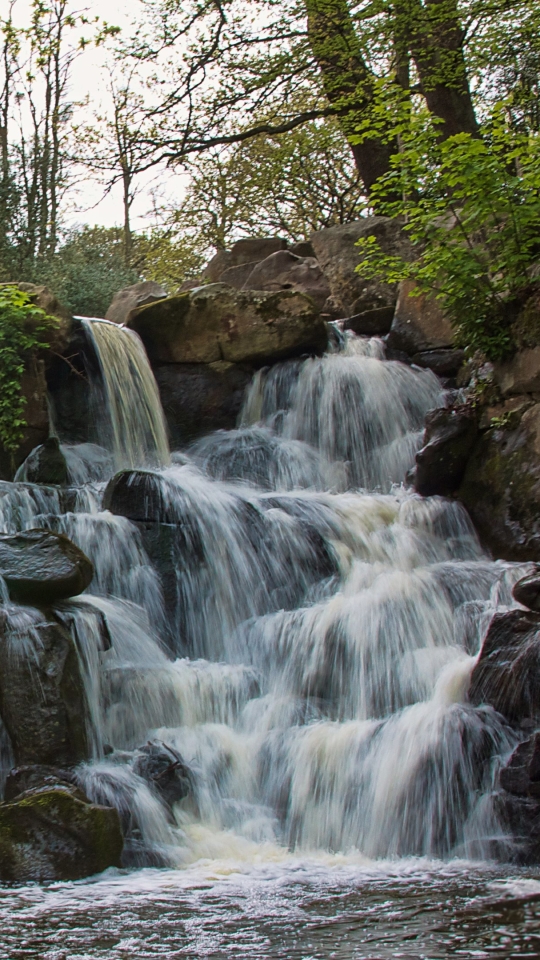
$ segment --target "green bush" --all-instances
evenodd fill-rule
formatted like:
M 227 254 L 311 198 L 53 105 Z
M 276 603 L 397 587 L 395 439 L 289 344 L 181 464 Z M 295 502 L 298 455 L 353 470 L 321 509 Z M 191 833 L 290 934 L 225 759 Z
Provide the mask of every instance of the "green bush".
M 22 393 L 21 384 L 26 362 L 38 348 L 46 348 L 45 335 L 48 329 L 59 322 L 56 318 L 48 315 L 41 309 L 33 305 L 28 295 L 20 290 L 16 285 L 7 284 L 0 286 L 0 442 L 9 453 L 13 453 L 22 441 L 26 424 L 24 416 L 25 398 Z
M 450 317 L 456 331 L 458 342 L 471 353 L 480 350 L 488 357 L 497 361 L 513 351 L 512 324 L 531 290 L 531 269 L 540 252 L 540 136 L 512 130 L 503 104 L 499 106 L 479 139 L 463 133 L 441 141 L 434 126 L 429 124 L 404 134 L 402 152 L 393 157 L 393 170 L 376 185 L 373 201 L 377 212 L 401 217 L 418 256 L 410 262 L 383 253 L 373 237 L 359 241 L 363 259 L 358 269 L 365 278 L 379 277 L 392 282 L 408 278 L 414 281 L 416 293 L 433 293 Z M 399 193 L 401 201 L 387 199 Z

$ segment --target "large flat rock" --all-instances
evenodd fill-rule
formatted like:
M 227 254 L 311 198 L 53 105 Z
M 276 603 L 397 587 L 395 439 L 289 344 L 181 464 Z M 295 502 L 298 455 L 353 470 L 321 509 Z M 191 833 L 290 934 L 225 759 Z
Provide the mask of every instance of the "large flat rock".
M 32 529 L 13 535 L 0 535 L 0 575 L 7 585 L 11 598 L 17 602 L 35 604 L 51 604 L 80 594 L 90 585 L 93 575 L 93 566 L 84 553 L 64 535 L 43 529 Z

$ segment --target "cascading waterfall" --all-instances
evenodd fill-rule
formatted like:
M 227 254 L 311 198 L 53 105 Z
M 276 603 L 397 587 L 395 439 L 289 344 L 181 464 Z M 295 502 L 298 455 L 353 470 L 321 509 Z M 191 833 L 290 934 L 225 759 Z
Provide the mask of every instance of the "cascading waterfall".
M 116 469 L 144 466 L 158 467 L 168 465 L 170 458 L 165 420 L 160 402 L 158 390 L 141 341 L 135 332 L 107 321 L 85 318 L 81 320 L 97 354 L 104 383 L 106 411 L 109 421 L 111 433 L 110 441 Z
M 359 851 L 369 857 L 454 854 L 482 857 L 508 849 L 490 797 L 498 766 L 517 739 L 491 707 L 475 708 L 466 702 L 467 685 L 484 632 L 495 609 L 512 605 L 511 586 L 529 567 L 487 559 L 463 508 L 440 498 L 423 499 L 395 484 L 412 464 L 424 415 L 441 397 L 440 383 L 431 373 L 384 360 L 382 343 L 348 337 L 343 350 L 317 360 L 293 361 L 256 374 L 245 401 L 242 427 L 198 441 L 179 463 L 154 472 L 170 534 L 177 598 L 166 630 L 159 571 L 152 567 L 136 524 L 100 509 L 100 484 L 65 492 L 24 484 L 0 492 L 0 511 L 6 531 L 41 524 L 64 531 L 91 557 L 97 571 L 90 595 L 61 605 L 63 615 L 72 618 L 84 665 L 97 757 L 78 771 L 80 781 L 90 798 L 118 806 L 126 832 L 126 863 L 179 865 L 243 842 L 306 850 Z M 168 461 L 161 416 L 147 410 L 141 441 L 142 411 L 133 398 L 150 375 L 138 343 L 112 325 L 88 322 L 102 363 L 115 435 L 115 462 L 126 466 Z M 141 747 L 149 740 L 165 745 L 189 770 L 189 794 L 170 806 L 140 772 Z M 95 638 L 97 614 L 105 617 L 113 646 L 100 653 Z

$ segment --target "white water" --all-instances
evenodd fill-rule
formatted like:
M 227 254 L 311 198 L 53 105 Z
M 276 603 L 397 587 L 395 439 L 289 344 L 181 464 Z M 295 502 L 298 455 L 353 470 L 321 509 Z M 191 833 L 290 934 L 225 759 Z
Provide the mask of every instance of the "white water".
M 156 473 L 169 523 L 173 522 L 172 553 L 176 570 L 176 602 L 166 618 L 159 580 L 134 523 L 99 510 L 100 486 L 89 484 L 64 508 L 60 491 L 19 484 L 0 494 L 0 510 L 6 531 L 42 524 L 63 530 L 88 553 L 97 568 L 91 596 L 62 606 L 73 618 L 85 663 L 97 758 L 79 771 L 81 783 L 93 799 L 118 805 L 126 827 L 126 864 L 181 866 L 200 860 L 337 854 L 375 858 L 414 856 L 504 856 L 510 847 L 491 803 L 498 765 L 517 740 L 491 708 L 474 708 L 466 703 L 467 682 L 492 612 L 512 603 L 511 586 L 523 574 L 524 566 L 490 561 L 483 553 L 463 508 L 439 498 L 424 500 L 393 484 L 411 466 L 423 416 L 441 395 L 434 375 L 382 360 L 380 342 L 349 339 L 345 352 L 278 367 L 257 375 L 245 401 L 244 422 L 261 424 L 198 442 L 183 463 Z M 171 810 L 133 768 L 137 747 L 154 738 L 177 750 L 192 773 L 192 792 Z M 137 379 L 120 382 L 109 375 L 108 390 L 122 395 L 110 407 L 122 411 L 130 437 L 135 435 Z M 97 655 L 91 607 L 106 616 L 113 649 Z M 147 451 L 121 438 L 114 444 L 117 459 L 129 447 L 130 463 L 147 464 Z M 94 338 L 105 371 L 111 343 Z M 263 455 L 250 456 L 252 438 L 263 446 Z M 114 335 L 114 350 L 121 353 L 123 340 Z M 166 639 L 179 659 L 165 652 Z

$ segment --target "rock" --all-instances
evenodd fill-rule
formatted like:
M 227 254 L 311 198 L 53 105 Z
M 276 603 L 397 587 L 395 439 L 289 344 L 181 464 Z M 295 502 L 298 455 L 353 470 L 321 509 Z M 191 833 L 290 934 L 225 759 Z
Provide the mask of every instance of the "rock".
M 223 284 L 211 284 L 136 310 L 128 326 L 140 333 L 151 363 L 210 363 L 221 361 L 261 365 L 305 353 L 322 353 L 328 341 L 326 325 L 309 299 L 295 292 L 261 293 L 250 291 L 237 291 Z
M 234 265 L 232 258 L 231 252 L 226 250 L 219 250 L 209 262 L 203 270 L 203 278 L 208 283 L 214 283 L 218 281 L 225 270 Z
M 383 307 L 395 306 L 397 297 L 397 285 L 384 283 L 378 280 L 366 280 L 355 270 L 361 261 L 360 251 L 355 245 L 360 238 L 374 236 L 385 253 L 408 257 L 410 253 L 410 244 L 398 221 L 385 217 L 368 217 L 361 220 L 324 229 L 311 234 L 310 240 L 321 268 L 330 286 L 332 301 L 329 311 L 344 318 Z
M 223 273 L 231 268 L 239 267 L 251 263 L 256 264 L 277 251 L 285 249 L 287 245 L 286 240 L 276 237 L 268 238 L 248 238 L 237 241 L 232 247 L 230 251 L 224 250 L 219 250 L 202 272 L 206 282 L 214 283 L 222 279 Z
M 540 615 L 519 610 L 512 610 L 494 616 L 484 640 L 478 660 L 472 673 L 468 697 L 473 705 L 489 704 L 511 723 L 515 723 L 540 717 Z
M 293 290 L 310 297 L 321 311 L 330 294 L 330 289 L 316 258 L 302 258 L 286 250 L 282 250 L 274 253 L 256 265 L 249 274 L 244 283 L 243 289 L 272 291 Z M 229 276 L 232 271 L 226 271 Z M 225 275 L 220 279 L 225 280 Z
M 316 257 L 315 251 L 311 242 L 307 241 L 300 241 L 293 244 L 288 248 L 291 253 L 303 258 L 312 258 Z
M 345 319 L 343 325 L 344 329 L 351 330 L 359 335 L 370 336 L 384 336 L 389 332 L 392 322 L 394 314 L 394 305 L 384 307 L 380 307 L 370 310 L 364 312 Z
M 135 773 L 147 781 L 167 804 L 172 807 L 175 803 L 181 801 L 192 792 L 192 777 L 189 769 L 178 752 L 160 741 L 150 741 L 138 750 L 133 765 Z
M 0 877 L 2 881 L 19 883 L 75 880 L 101 872 L 111 866 L 119 867 L 123 844 L 119 817 L 116 810 L 82 801 L 68 789 L 59 785 L 28 792 L 15 802 L 0 804 Z
M 64 485 L 68 483 L 68 470 L 66 460 L 60 448 L 58 437 L 49 437 L 45 442 L 34 449 L 19 468 L 15 477 L 16 481 L 23 481 L 31 483 L 50 485 Z
M 496 556 L 511 560 L 539 560 L 540 553 L 540 404 L 535 404 L 520 412 L 511 413 L 499 423 L 493 423 L 489 429 L 479 434 L 469 458 L 462 483 L 457 491 L 457 495 L 467 508 L 484 542 Z
M 512 590 L 512 595 L 516 601 L 531 610 L 540 612 L 540 570 L 537 570 L 534 574 L 524 577 L 515 584 Z
M 0 443 L 0 479 L 11 480 L 16 470 L 35 447 L 45 442 L 50 432 L 49 414 L 47 402 L 47 384 L 45 376 L 45 364 L 43 360 L 33 357 L 29 362 L 22 375 L 21 386 L 22 393 L 25 399 L 24 416 L 26 422 L 21 443 L 15 453 L 7 452 Z
M 519 394 L 540 392 L 540 346 L 520 351 L 510 360 L 504 363 L 495 364 L 494 370 L 495 378 L 504 397 Z
M 0 714 L 11 739 L 17 766 L 40 764 L 71 767 L 89 758 L 89 712 L 78 654 L 71 633 L 51 616 L 29 608 L 19 608 L 11 615 L 5 613 L 0 628 Z
M 416 468 L 414 478 L 415 490 L 423 496 L 442 495 L 450 495 L 458 488 L 462 480 L 477 436 L 478 428 L 476 411 L 471 406 L 464 404 L 453 408 L 442 408 L 429 412 L 426 418 L 423 445 L 416 457 Z
M 450 321 L 445 315 L 436 299 L 423 294 L 416 296 L 411 294 L 414 289 L 414 281 L 401 281 L 394 317 L 388 339 L 390 349 L 401 350 L 411 355 L 426 351 L 452 347 L 455 337 Z
M 248 279 L 254 268 L 258 265 L 259 261 L 254 261 L 227 268 L 220 276 L 219 281 L 237 289 L 242 289 L 245 283 Z
M 33 304 L 43 310 L 50 316 L 56 317 L 59 322 L 57 326 L 51 327 L 45 332 L 45 341 L 49 346 L 51 353 L 62 352 L 66 347 L 72 332 L 73 320 L 71 313 L 48 287 L 31 283 L 17 282 L 17 286 L 30 297 Z M 50 355 L 48 351 L 44 358 L 48 364 Z
M 510 793 L 520 796 L 528 796 L 540 799 L 540 732 L 535 732 L 529 739 L 519 744 L 512 754 L 505 767 L 501 770 L 500 777 L 501 787 Z
M 70 791 L 73 795 L 86 802 L 89 800 L 76 785 L 73 773 L 69 770 L 43 764 L 32 764 L 13 768 L 7 776 L 4 793 L 4 801 L 10 802 L 16 799 L 22 794 L 44 788 L 53 789 L 59 786 Z
M 124 516 L 131 520 L 144 521 L 159 521 L 164 523 L 175 522 L 176 515 L 173 510 L 169 508 L 164 494 L 163 485 L 159 476 L 151 471 L 139 470 L 124 470 L 117 473 L 108 483 L 103 498 L 103 509 L 107 510 L 116 515 Z
M 55 429 L 62 443 L 97 443 L 101 438 L 99 432 L 98 418 L 92 409 L 92 400 L 90 386 L 91 381 L 98 382 L 102 377 L 100 363 L 93 344 L 81 322 L 75 319 L 69 342 L 63 354 L 56 355 L 47 370 L 47 387 L 50 402 L 52 406 Z
M 154 281 L 142 281 L 116 292 L 104 318 L 115 323 L 122 324 L 127 323 L 133 310 L 138 307 L 150 304 L 166 297 L 168 293 L 162 286 Z
M 423 351 L 412 356 L 413 363 L 421 367 L 431 369 L 438 377 L 455 377 L 463 364 L 465 357 L 465 351 L 458 348 L 443 348 L 443 349 Z
M 0 535 L 0 574 L 6 582 L 11 598 L 17 602 L 28 603 L 49 604 L 78 595 L 89 586 L 93 576 L 92 564 L 82 551 L 64 535 L 47 530 L 32 529 L 13 535 Z
M 219 429 L 231 429 L 235 427 L 242 405 L 246 388 L 254 372 L 248 367 L 219 361 L 211 364 L 167 364 L 154 367 L 154 374 L 160 391 L 161 401 L 168 425 L 171 447 L 180 448 L 200 437 Z

